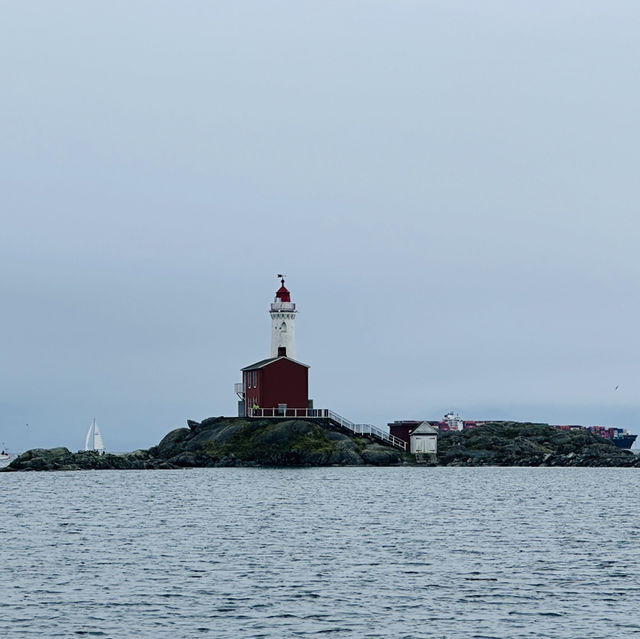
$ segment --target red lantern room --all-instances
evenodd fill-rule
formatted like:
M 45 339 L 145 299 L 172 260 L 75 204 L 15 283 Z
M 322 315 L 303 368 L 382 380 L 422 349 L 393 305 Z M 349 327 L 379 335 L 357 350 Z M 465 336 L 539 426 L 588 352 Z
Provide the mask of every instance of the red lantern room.
M 284 285 L 284 277 L 281 280 L 281 287 L 277 290 L 276 295 L 276 300 L 279 300 L 281 302 L 291 302 L 290 293 L 288 289 Z

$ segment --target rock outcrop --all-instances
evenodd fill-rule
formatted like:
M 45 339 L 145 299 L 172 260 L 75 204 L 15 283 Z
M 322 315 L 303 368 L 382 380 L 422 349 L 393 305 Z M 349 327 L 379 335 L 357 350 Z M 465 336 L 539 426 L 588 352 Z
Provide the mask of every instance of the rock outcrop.
M 610 441 L 587 430 L 576 430 L 566 431 L 544 425 L 514 422 L 497 422 L 486 424 L 475 429 L 443 433 L 438 439 L 438 464 L 443 465 L 470 466 L 598 466 L 621 467 L 640 466 L 640 458 L 630 451 L 618 448 Z
M 7 467 L 0 469 L 0 471 L 45 471 L 50 470 L 141 469 L 152 467 L 153 458 L 148 451 L 142 450 L 121 455 L 111 454 L 101 454 L 91 451 L 84 451 L 73 453 L 68 448 L 60 447 L 51 449 L 34 449 L 26 451 L 11 462 Z
M 367 465 L 386 466 L 415 463 L 415 457 L 365 437 L 357 436 L 340 429 L 327 420 L 279 420 L 217 417 L 198 422 L 189 420 L 186 427 L 171 431 L 154 447 L 125 454 L 72 453 L 66 448 L 28 450 L 10 463 L 3 471 L 111 469 L 168 469 L 198 467 L 252 466 L 284 467 L 288 466 Z M 462 466 L 605 466 L 640 467 L 640 458 L 629 451 L 618 449 L 609 441 L 587 430 L 566 431 L 531 423 L 497 422 L 486 424 L 473 430 L 443 433 L 438 438 L 437 465 Z
M 198 422 L 189 420 L 186 427 L 171 431 L 155 446 L 149 449 L 120 455 L 85 452 L 71 453 L 67 448 L 35 449 L 24 453 L 11 462 L 5 471 L 111 469 L 164 469 L 194 467 L 255 466 L 387 465 L 397 465 L 406 461 L 407 456 L 400 451 L 380 444 L 367 437 L 353 436 L 337 430 L 326 420 L 267 420 L 217 417 Z

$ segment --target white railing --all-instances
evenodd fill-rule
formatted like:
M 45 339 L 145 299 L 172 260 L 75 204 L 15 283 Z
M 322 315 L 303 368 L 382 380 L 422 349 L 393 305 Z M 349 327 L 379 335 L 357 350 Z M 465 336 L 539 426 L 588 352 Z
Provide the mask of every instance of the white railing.
M 385 441 L 396 447 L 406 450 L 407 444 L 402 440 L 370 424 L 355 424 L 354 432 L 360 434 L 372 436 Z
M 254 417 L 259 418 L 263 417 L 274 418 L 290 418 L 294 417 L 307 418 L 329 418 L 329 411 L 326 409 L 313 409 L 291 408 L 252 408 L 248 409 L 247 413 L 249 417 Z
M 356 424 L 334 412 L 329 410 L 328 413 L 329 418 L 346 428 L 357 434 L 365 435 L 369 435 L 382 440 L 394 446 L 403 450 L 406 450 L 407 444 L 402 440 L 370 424 Z
M 296 308 L 296 304 L 291 302 L 282 302 L 279 301 L 271 303 L 271 311 L 276 311 L 295 312 Z
M 368 435 L 386 442 L 405 451 L 407 447 L 406 442 L 370 424 L 357 424 L 328 409 L 304 409 L 284 408 L 276 408 L 254 408 L 248 410 L 248 417 L 291 418 L 299 417 L 302 418 L 321 418 L 330 419 L 341 426 L 351 431 L 355 434 Z

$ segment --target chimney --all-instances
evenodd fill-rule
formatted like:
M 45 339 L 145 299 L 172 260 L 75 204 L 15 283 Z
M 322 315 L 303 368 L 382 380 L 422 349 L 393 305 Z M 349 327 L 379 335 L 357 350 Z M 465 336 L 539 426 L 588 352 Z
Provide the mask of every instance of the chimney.
M 286 356 L 286 347 L 280 346 L 279 345 L 277 352 L 277 356 L 279 357 Z

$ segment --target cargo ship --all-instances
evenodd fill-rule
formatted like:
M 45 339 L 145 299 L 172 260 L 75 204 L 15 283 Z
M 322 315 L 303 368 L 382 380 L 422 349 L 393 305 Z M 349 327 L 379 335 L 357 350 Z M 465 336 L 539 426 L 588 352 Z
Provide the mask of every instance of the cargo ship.
M 613 443 L 618 447 L 625 449 L 630 449 L 633 445 L 637 437 L 637 435 L 629 433 L 625 433 L 623 434 L 617 435 L 612 438 Z
M 553 426 L 563 430 L 588 430 L 602 437 L 611 441 L 619 448 L 624 449 L 630 449 L 638 436 L 629 432 L 625 429 L 601 426 L 592 426 L 586 427 L 579 425 L 564 425 L 562 426 Z

